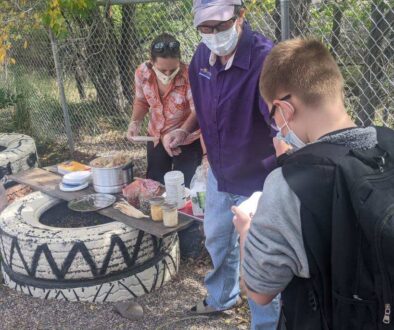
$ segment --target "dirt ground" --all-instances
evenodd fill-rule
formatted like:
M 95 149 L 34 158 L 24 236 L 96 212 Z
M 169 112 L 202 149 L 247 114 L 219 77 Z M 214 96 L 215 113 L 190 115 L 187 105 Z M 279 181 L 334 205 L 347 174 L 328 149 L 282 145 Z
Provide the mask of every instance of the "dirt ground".
M 212 316 L 193 316 L 188 311 L 196 302 L 204 298 L 206 292 L 203 286 L 203 279 L 205 274 L 210 268 L 210 260 L 206 254 L 196 259 L 182 260 L 178 275 L 167 285 L 152 293 L 135 299 L 144 308 L 144 317 L 137 321 L 130 321 L 117 314 L 114 310 L 114 304 L 107 303 L 98 305 L 87 303 L 78 303 L 54 300 L 46 301 L 18 293 L 0 284 L 0 330 L 16 330 L 54 329 L 69 330 L 90 329 L 94 330 L 109 329 L 154 329 L 158 330 L 191 329 L 249 329 L 249 312 L 246 301 L 238 308 Z M 30 189 L 24 186 L 18 185 L 8 190 L 10 202 L 28 193 Z

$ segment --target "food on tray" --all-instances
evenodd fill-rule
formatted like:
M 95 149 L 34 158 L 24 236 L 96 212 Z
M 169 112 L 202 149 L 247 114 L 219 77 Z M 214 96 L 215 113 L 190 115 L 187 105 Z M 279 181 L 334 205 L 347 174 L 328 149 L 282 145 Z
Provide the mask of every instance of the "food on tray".
M 131 158 L 130 154 L 129 154 L 125 152 L 118 152 L 111 156 L 105 156 L 94 159 L 90 164 L 94 167 L 99 168 L 111 168 L 123 166 L 127 164 L 130 160 Z
M 127 186 L 122 190 L 123 195 L 127 200 L 130 204 L 138 208 L 141 208 L 140 201 L 144 201 L 148 202 L 147 207 L 149 210 L 149 199 L 154 197 L 161 196 L 165 190 L 164 186 L 160 183 L 150 179 L 146 179 L 136 178 L 137 179 Z
M 127 201 L 124 200 L 119 202 L 114 205 L 114 208 L 117 209 L 124 214 L 128 215 L 128 216 L 140 219 L 143 218 L 150 218 L 139 210 L 134 207 L 135 206 L 130 205 Z
M 58 173 L 62 174 L 66 174 L 71 172 L 80 171 L 89 171 L 90 169 L 90 167 L 84 164 L 80 163 L 76 161 L 66 161 L 57 165 Z
M 72 210 L 81 212 L 96 211 L 107 207 L 111 205 L 116 201 L 116 197 L 112 195 L 108 194 L 88 194 L 90 195 L 85 195 L 75 199 L 68 202 L 68 207 Z

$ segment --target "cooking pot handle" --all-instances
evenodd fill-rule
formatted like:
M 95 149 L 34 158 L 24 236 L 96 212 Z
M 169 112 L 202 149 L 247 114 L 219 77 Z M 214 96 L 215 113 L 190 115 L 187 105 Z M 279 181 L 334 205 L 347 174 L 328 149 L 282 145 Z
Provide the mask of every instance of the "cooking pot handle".
M 132 169 L 134 165 L 132 161 L 130 161 L 130 162 L 123 166 L 122 170 L 125 170 Z
M 130 161 L 130 162 L 123 166 L 122 170 L 125 171 L 127 171 L 127 182 L 129 183 L 133 181 L 133 167 L 134 165 L 132 161 Z

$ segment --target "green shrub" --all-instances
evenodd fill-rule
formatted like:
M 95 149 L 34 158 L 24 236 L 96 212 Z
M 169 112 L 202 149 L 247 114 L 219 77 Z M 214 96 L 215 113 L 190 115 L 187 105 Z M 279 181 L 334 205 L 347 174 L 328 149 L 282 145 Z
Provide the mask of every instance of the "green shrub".
M 15 105 L 20 95 L 17 95 L 3 88 L 0 88 L 0 109 L 2 109 Z

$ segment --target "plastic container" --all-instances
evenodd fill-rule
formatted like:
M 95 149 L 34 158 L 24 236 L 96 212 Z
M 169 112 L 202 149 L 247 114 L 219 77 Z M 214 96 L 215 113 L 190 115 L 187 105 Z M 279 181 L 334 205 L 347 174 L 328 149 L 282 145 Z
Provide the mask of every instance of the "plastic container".
M 206 192 L 204 191 L 198 191 L 198 187 L 197 190 L 191 190 L 192 210 L 194 216 L 204 216 L 205 210 L 205 198 Z
M 155 197 L 150 199 L 150 209 L 151 217 L 153 221 L 163 221 L 163 214 L 162 205 L 164 204 L 165 200 L 163 197 Z
M 192 207 L 193 215 L 198 216 L 203 216 L 205 211 L 205 206 L 206 184 L 206 177 L 205 172 L 202 166 L 198 166 L 196 170 L 195 174 L 192 179 L 190 187 L 191 187 L 190 191 L 190 195 L 192 203 Z
M 178 209 L 183 208 L 186 202 L 185 189 L 185 185 L 184 176 L 182 172 L 178 171 L 170 171 L 165 174 L 164 179 L 166 191 L 166 201 L 170 203 L 175 203 Z
M 163 222 L 164 226 L 169 227 L 173 227 L 177 226 L 179 222 L 178 220 L 178 216 L 177 205 L 174 203 L 165 203 L 162 205 L 163 217 Z

